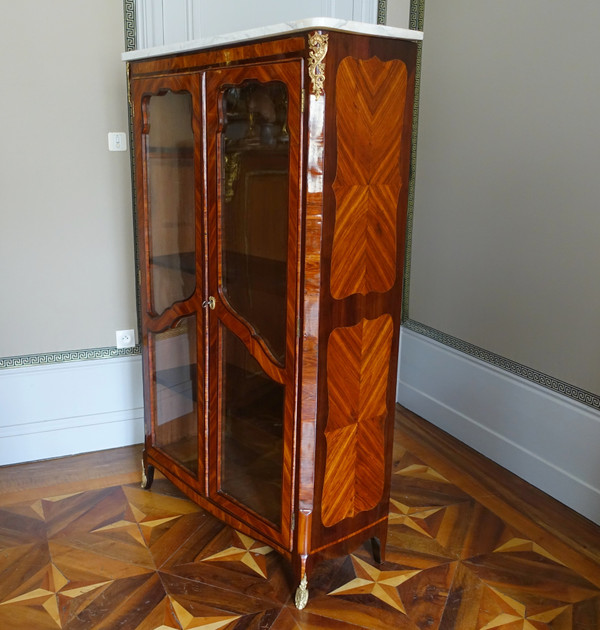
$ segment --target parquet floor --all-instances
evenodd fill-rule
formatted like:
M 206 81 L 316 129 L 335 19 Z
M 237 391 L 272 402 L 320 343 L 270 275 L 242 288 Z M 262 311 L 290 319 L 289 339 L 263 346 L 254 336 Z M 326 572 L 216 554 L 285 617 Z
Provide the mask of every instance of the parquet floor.
M 103 455 L 78 456 L 75 468 L 52 486 L 47 485 L 55 470 L 60 479 L 61 462 L 53 461 L 0 469 L 0 628 L 13 630 L 80 629 L 164 630 L 202 628 L 206 630 L 242 628 L 283 630 L 327 628 L 334 630 L 380 629 L 501 630 L 600 630 L 600 528 L 542 498 L 532 509 L 532 517 L 518 507 L 522 497 L 511 503 L 502 490 L 489 491 L 503 480 L 483 465 L 488 477 L 479 481 L 443 456 L 444 448 L 403 429 L 401 417 L 397 432 L 386 563 L 375 565 L 368 544 L 346 557 L 319 564 L 309 582 L 310 600 L 303 612 L 295 609 L 291 597 L 293 586 L 288 566 L 269 547 L 231 530 L 179 494 L 168 481 L 158 475 L 150 492 L 133 483 L 134 469 L 109 466 L 104 485 L 101 477 L 86 478 L 85 461 L 93 462 Z M 123 454 L 137 471 L 139 449 L 120 449 Z M 561 521 L 570 519 L 567 533 L 552 515 Z M 29 475 L 39 483 L 26 485 L 23 477 Z M 543 523 L 537 515 L 545 511 L 551 515 Z M 467 462 L 476 455 L 467 452 L 463 458 Z

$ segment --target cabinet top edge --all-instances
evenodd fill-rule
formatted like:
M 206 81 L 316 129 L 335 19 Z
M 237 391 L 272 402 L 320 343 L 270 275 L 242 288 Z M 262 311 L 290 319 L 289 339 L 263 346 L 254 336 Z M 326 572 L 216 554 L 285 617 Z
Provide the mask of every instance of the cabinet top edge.
M 291 34 L 314 29 L 319 29 L 413 41 L 423 41 L 423 33 L 420 31 L 388 26 L 324 17 L 316 17 L 287 22 L 224 34 L 216 35 L 204 38 L 174 43 L 122 53 L 121 57 L 122 61 L 132 61 L 184 52 L 200 50 L 230 44 L 235 44 L 266 37 Z

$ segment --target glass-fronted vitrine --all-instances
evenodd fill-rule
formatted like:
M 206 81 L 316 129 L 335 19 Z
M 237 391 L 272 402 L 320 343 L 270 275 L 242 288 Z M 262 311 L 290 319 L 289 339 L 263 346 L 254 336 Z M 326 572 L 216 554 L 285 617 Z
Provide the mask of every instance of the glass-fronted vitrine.
M 248 42 L 214 45 L 132 58 L 130 72 L 136 175 L 146 438 L 143 461 L 147 488 L 155 466 L 182 491 L 224 522 L 275 549 L 291 561 L 298 588 L 297 607 L 306 605 L 308 576 L 316 562 L 327 555 L 344 554 L 368 538 L 377 538 L 385 550 L 392 451 L 395 379 L 402 288 L 402 270 L 416 46 L 386 29 L 375 35 L 372 26 L 358 33 L 338 25 L 304 26 Z

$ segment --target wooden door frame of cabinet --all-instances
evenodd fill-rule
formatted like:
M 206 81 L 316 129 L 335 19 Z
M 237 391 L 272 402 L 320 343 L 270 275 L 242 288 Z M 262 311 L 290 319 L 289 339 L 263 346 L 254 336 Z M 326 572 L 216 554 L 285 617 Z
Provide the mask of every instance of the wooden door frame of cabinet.
M 216 156 L 213 174 L 207 170 L 207 190 L 221 190 L 220 167 L 221 148 L 216 144 L 220 125 L 219 97 L 224 86 L 236 86 L 252 79 L 263 82 L 280 81 L 286 85 L 288 92 L 288 133 L 290 134 L 287 255 L 286 338 L 285 366 L 281 368 L 271 360 L 268 349 L 249 326 L 243 323 L 228 304 L 220 288 L 222 284 L 221 221 L 222 204 L 219 193 L 208 197 L 208 258 L 214 263 L 209 271 L 208 290 L 216 299 L 216 308 L 210 313 L 209 356 L 220 357 L 219 326 L 225 326 L 238 336 L 268 375 L 285 386 L 281 525 L 277 527 L 256 515 L 249 514 L 248 509 L 220 491 L 220 474 L 221 398 L 218 394 L 222 366 L 214 360 L 210 374 L 209 412 L 212 418 L 208 424 L 214 428 L 209 443 L 210 459 L 209 498 L 239 518 L 256 522 L 257 528 L 290 552 L 292 541 L 292 514 L 294 506 L 294 455 L 296 412 L 294 405 L 298 355 L 297 327 L 300 289 L 298 278 L 301 231 L 302 199 L 300 193 L 301 169 L 303 150 L 300 140 L 304 134 L 300 100 L 303 77 L 303 59 L 296 57 L 290 59 L 260 63 L 229 65 L 225 68 L 206 70 L 203 81 L 205 88 L 206 153 Z
M 192 295 L 160 313 L 153 312 L 151 293 L 151 279 L 148 272 L 150 256 L 149 219 L 149 199 L 147 162 L 144 157 L 148 121 L 146 109 L 149 98 L 170 91 L 177 93 L 184 92 L 190 94 L 192 101 L 192 132 L 195 139 L 194 160 L 194 211 L 196 216 L 204 203 L 203 170 L 203 153 L 197 149 L 202 135 L 201 122 L 201 97 L 199 77 L 192 74 L 156 78 L 150 77 L 136 79 L 131 82 L 133 134 L 142 141 L 133 143 L 136 166 L 136 199 L 139 212 L 136 223 L 138 248 L 138 258 L 146 262 L 140 265 L 140 292 L 141 346 L 147 350 L 142 353 L 142 364 L 145 383 L 151 383 L 155 367 L 150 334 L 163 332 L 176 326 L 183 317 L 196 316 L 196 356 L 200 365 L 206 364 L 206 356 L 204 328 L 205 311 L 202 307 L 205 273 L 203 264 L 195 266 L 201 269 L 199 278 L 197 270 L 195 290 Z M 144 469 L 157 464 L 161 469 L 174 467 L 174 463 L 170 456 L 156 448 L 154 412 L 156 408 L 154 387 L 144 387 L 145 438 Z M 177 476 L 200 489 L 206 487 L 206 472 L 200 461 L 196 477 L 189 471 L 181 470 Z M 203 259 L 205 250 L 203 230 L 197 229 L 194 236 L 196 260 Z M 198 454 L 205 450 L 205 427 L 198 427 Z M 205 405 L 204 396 L 199 397 L 202 374 L 198 374 L 196 403 L 199 407 Z M 135 109 L 134 103 L 139 105 L 139 109 Z

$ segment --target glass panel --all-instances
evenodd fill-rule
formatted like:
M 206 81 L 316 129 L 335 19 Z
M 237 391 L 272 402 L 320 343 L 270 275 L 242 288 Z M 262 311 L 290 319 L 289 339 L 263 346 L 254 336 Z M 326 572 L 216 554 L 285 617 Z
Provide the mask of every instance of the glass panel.
M 190 297 L 195 289 L 194 150 L 194 142 L 192 126 L 192 98 L 188 92 L 173 93 L 169 91 L 149 98 L 146 107 L 148 130 L 146 146 L 146 159 L 148 175 L 150 267 L 152 310 L 160 314 L 174 303 Z
M 222 415 L 221 489 L 273 523 L 279 525 L 281 518 L 281 496 L 283 465 L 283 441 L 284 387 L 268 377 L 238 338 L 222 326 L 221 336 L 223 364 L 221 379 Z
M 289 166 L 289 138 L 286 125 L 287 115 L 287 88 L 282 82 L 261 83 L 249 80 L 240 86 L 225 89 L 222 99 L 223 126 L 221 139 L 222 157 L 221 172 L 226 174 L 222 179 L 222 286 L 227 300 L 234 310 L 260 334 L 271 351 L 280 363 L 284 363 L 285 349 Z
M 155 368 L 154 387 L 155 412 L 154 417 L 155 445 L 195 474 L 198 470 L 198 430 L 197 407 L 198 398 L 197 375 L 196 315 L 183 318 L 175 328 L 156 334 L 150 333 Z

